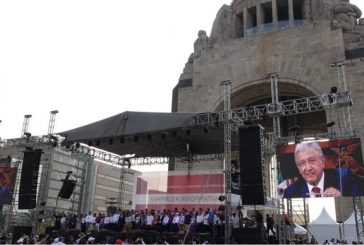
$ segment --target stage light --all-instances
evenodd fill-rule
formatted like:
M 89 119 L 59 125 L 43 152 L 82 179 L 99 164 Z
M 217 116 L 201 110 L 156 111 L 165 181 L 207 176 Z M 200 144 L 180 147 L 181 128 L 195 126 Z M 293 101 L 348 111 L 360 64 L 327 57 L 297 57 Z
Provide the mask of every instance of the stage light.
M 120 143 L 123 144 L 124 144 L 125 140 L 124 137 L 121 137 L 120 139 Z
M 82 153 L 87 154 L 89 153 L 89 148 L 85 147 L 80 148 L 82 149 Z
M 152 140 L 152 137 L 149 133 L 147 136 L 147 140 L 150 141 Z
M 203 130 L 203 131 L 206 135 L 209 131 L 208 127 L 205 127 Z
M 24 140 L 25 138 L 28 142 L 30 139 L 32 134 L 28 132 L 24 132 Z
M 334 94 L 337 93 L 338 89 L 336 86 L 332 86 L 334 87 L 331 87 L 330 92 Z
M 25 147 L 26 151 L 33 151 L 33 148 L 29 146 Z
M 134 142 L 138 142 L 139 138 L 138 136 L 134 136 Z
M 186 131 L 186 135 L 188 136 L 192 133 L 191 132 L 188 128 Z
M 333 121 L 328 123 L 327 124 L 328 129 L 329 128 L 333 127 L 336 123 Z
M 100 144 L 100 140 L 96 140 L 96 146 L 99 146 Z
M 113 144 L 113 138 L 110 138 L 108 142 L 110 146 L 111 145 Z
M 92 146 L 92 141 L 90 141 L 92 140 L 88 141 L 88 146 Z
M 288 130 L 294 132 L 295 132 L 301 129 L 302 128 L 298 125 L 294 125 Z
M 89 153 L 92 157 L 93 156 L 95 155 L 95 149 L 91 149 Z
M 130 159 L 125 159 L 125 161 L 123 162 L 127 163 L 127 168 L 130 169 L 131 167 L 131 163 Z
M 218 198 L 219 201 L 221 202 L 225 201 L 225 196 L 224 195 L 220 195 Z

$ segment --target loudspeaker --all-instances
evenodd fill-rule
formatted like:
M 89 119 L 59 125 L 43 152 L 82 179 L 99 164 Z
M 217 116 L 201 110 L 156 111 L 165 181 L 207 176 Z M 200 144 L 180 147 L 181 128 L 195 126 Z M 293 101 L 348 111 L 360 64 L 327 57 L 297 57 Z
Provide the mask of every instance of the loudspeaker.
M 13 227 L 12 244 L 16 244 L 18 239 L 19 239 L 25 234 L 29 236 L 31 236 L 32 230 L 32 226 L 15 226 Z
M 63 180 L 63 184 L 59 193 L 58 196 L 65 199 L 69 199 L 71 196 L 74 190 L 76 183 L 76 181 L 74 180 Z
M 240 167 L 240 183 L 241 191 L 242 205 L 265 205 L 265 198 L 263 182 L 263 166 L 261 150 L 261 127 L 258 125 L 253 125 L 249 126 L 239 127 L 239 145 Z
M 36 194 L 38 178 L 39 171 L 39 167 L 42 151 L 41 149 L 35 149 L 37 150 L 25 151 L 24 154 L 22 168 L 21 173 L 21 177 L 19 189 L 19 200 L 18 209 L 34 209 L 36 205 Z

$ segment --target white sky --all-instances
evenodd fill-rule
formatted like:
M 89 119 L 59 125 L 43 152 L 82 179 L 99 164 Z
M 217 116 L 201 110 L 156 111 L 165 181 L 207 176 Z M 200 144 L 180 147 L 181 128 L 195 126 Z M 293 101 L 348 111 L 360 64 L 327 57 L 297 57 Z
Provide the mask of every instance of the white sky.
M 143 111 L 170 112 L 171 108 L 172 89 L 176 85 L 189 56 L 193 51 L 193 44 L 200 29 L 205 30 L 209 33 L 217 12 L 223 4 L 230 4 L 231 0 L 182 0 L 178 1 L 164 0 L 140 0 L 130 1 L 112 0 L 104 1 L 98 0 L 28 1 L 0 1 L 0 121 L 0 138 L 20 137 L 23 122 L 25 114 L 32 114 L 28 130 L 34 135 L 47 134 L 50 110 L 59 110 L 56 121 L 55 131 L 62 131 L 85 125 L 125 111 Z
M 193 48 L 199 30 L 205 30 L 209 34 L 218 9 L 224 4 L 230 4 L 231 0 L 138 0 L 132 1 L 110 0 L 106 1 L 96 0 L 65 0 L 61 1 L 33 0 L 5 0 L 0 2 L 0 121 L 0 137 L 6 139 L 20 136 L 25 114 L 32 114 L 28 130 L 34 135 L 47 134 L 50 110 L 59 110 L 56 121 L 55 131 L 62 131 L 85 125 L 125 111 L 142 111 L 169 112 L 171 108 L 172 89 L 175 85 Z M 360 0 L 351 1 L 364 9 L 364 2 Z

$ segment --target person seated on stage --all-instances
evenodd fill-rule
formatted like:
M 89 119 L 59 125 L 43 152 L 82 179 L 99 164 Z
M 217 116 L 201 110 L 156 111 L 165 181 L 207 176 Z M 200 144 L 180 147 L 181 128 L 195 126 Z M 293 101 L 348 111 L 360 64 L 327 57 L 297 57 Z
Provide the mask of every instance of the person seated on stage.
M 284 198 L 315 197 L 329 197 L 352 196 L 359 196 L 359 186 L 357 181 L 351 173 L 348 168 L 344 167 L 332 169 L 325 169 L 325 157 L 320 146 L 317 142 L 312 142 L 310 143 L 300 143 L 296 145 L 294 156 L 295 162 L 300 174 L 299 179 L 287 187 L 284 191 Z

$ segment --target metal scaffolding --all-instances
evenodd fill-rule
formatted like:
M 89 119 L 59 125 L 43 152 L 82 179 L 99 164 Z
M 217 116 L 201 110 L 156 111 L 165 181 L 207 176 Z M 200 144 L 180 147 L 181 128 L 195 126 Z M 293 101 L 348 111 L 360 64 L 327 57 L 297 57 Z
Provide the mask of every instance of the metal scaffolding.
M 268 116 L 288 116 L 321 111 L 330 108 L 339 108 L 352 105 L 351 91 L 342 91 L 335 94 L 337 95 L 327 94 L 295 99 L 291 100 L 281 101 L 277 103 L 279 104 L 273 103 L 251 106 L 233 109 L 231 111 L 231 118 L 233 121 L 242 122 L 260 120 Z M 218 122 L 224 122 L 226 113 L 222 112 L 200 113 L 194 116 L 196 124 L 201 125 L 213 125 Z
M 54 110 L 50 112 L 50 117 L 48 129 L 48 135 L 52 135 L 54 133 L 54 129 L 55 125 L 56 115 L 59 111 L 58 110 Z
M 51 146 L 47 146 L 49 147 L 44 147 L 42 150 L 42 154 L 40 163 L 41 169 L 40 173 L 38 177 L 38 185 L 37 198 L 34 217 L 33 221 L 33 225 L 32 234 L 35 235 L 37 231 L 39 224 L 39 223 L 43 222 L 42 218 L 44 218 L 44 215 L 46 211 L 45 208 L 48 195 L 49 183 L 50 174 L 52 157 L 54 150 L 55 149 Z
M 357 238 L 358 242 L 363 242 L 364 240 L 364 230 L 363 213 L 363 209 L 361 199 L 361 197 L 353 197 L 353 205 L 355 218 L 356 226 Z
M 22 138 L 26 135 L 24 134 L 28 132 L 29 122 L 30 124 L 30 118 L 33 116 L 30 114 L 26 114 L 28 115 L 24 115 L 24 119 L 22 128 L 21 137 Z
M 230 225 L 231 209 L 231 129 L 232 131 L 231 125 L 232 121 L 231 120 L 231 106 L 230 102 L 231 92 L 231 81 L 224 81 L 220 83 L 224 90 L 224 110 L 225 114 L 224 127 L 224 180 L 225 188 L 225 244 L 230 244 L 231 240 L 232 230 Z
M 345 72 L 345 63 L 336 63 L 331 66 L 331 69 L 336 71 L 339 88 L 333 87 L 330 92 L 322 95 L 301 98 L 283 101 L 279 101 L 278 84 L 278 73 L 268 74 L 266 78 L 270 80 L 272 102 L 267 104 L 250 106 L 241 108 L 231 109 L 230 101 L 231 91 L 231 81 L 225 81 L 220 83 L 224 88 L 224 111 L 220 112 L 214 112 L 200 113 L 194 116 L 195 123 L 202 126 L 215 125 L 220 122 L 224 122 L 224 155 L 225 163 L 224 167 L 225 179 L 225 214 L 226 220 L 229 216 L 231 211 L 231 162 L 231 132 L 234 127 L 243 125 L 249 121 L 261 120 L 267 117 L 272 117 L 273 121 L 273 132 L 270 140 L 264 140 L 264 147 L 261 149 L 268 149 L 268 153 L 274 154 L 274 145 L 295 141 L 295 137 L 281 137 L 280 117 L 334 109 L 338 111 L 341 110 L 341 118 L 338 117 L 339 122 L 343 121 L 344 130 L 340 127 L 340 132 L 334 132 L 330 129 L 330 133 L 325 133 L 302 136 L 301 137 L 327 138 L 331 139 L 340 138 L 349 138 L 355 136 L 355 132 L 352 127 L 351 123 L 350 106 L 352 106 L 352 98 L 351 93 L 347 88 L 347 84 Z M 225 228 L 225 242 L 228 243 L 231 235 L 231 227 L 227 225 Z M 288 200 L 287 214 L 292 219 L 292 205 L 291 200 Z M 356 205 L 360 205 L 360 208 L 354 208 L 357 217 L 362 217 L 362 212 L 361 203 Z M 281 239 L 286 238 L 288 232 L 284 229 L 278 229 L 282 232 L 279 237 Z M 284 205 L 279 205 L 279 214 L 285 214 Z M 364 227 L 358 227 L 358 234 L 364 234 Z M 358 222 L 357 226 L 363 223 Z M 307 219 L 305 212 L 305 218 Z

